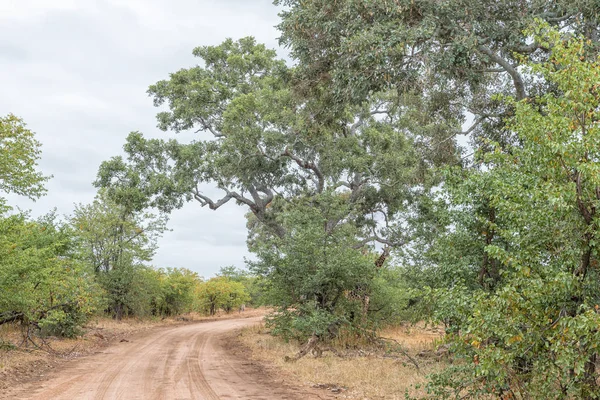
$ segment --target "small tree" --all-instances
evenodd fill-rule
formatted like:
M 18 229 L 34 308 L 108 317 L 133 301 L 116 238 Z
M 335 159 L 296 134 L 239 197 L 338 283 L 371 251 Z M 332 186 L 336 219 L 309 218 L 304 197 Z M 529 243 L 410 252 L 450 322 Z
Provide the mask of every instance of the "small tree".
M 224 277 L 236 282 L 240 282 L 244 285 L 245 289 L 249 296 L 248 304 L 252 305 L 253 307 L 262 305 L 264 300 L 265 290 L 265 281 L 260 277 L 253 274 L 248 270 L 235 267 L 236 266 L 227 266 L 225 267 L 221 267 L 217 276 Z
M 239 307 L 249 300 L 249 296 L 244 287 L 240 282 L 236 282 L 224 277 L 216 277 L 199 284 L 196 291 L 196 309 L 204 313 L 211 315 L 215 315 L 218 310 L 221 309 L 228 313 L 232 310 Z
M 63 336 L 73 336 L 78 333 L 78 329 L 97 309 L 102 307 L 103 293 L 93 278 L 92 271 L 83 263 L 75 257 L 77 248 L 72 233 L 68 225 L 58 222 L 53 214 L 44 217 L 37 221 L 32 221 L 22 214 L 0 217 L 0 325 L 8 322 L 19 321 L 25 329 L 27 341 L 32 338 L 31 333 L 49 334 Z
M 346 205 L 335 193 L 312 200 L 299 200 L 283 213 L 281 220 L 286 232 L 284 238 L 258 234 L 252 235 L 251 248 L 258 256 L 258 260 L 251 267 L 268 282 L 266 301 L 277 308 L 277 312 L 270 317 L 270 323 L 274 328 L 273 332 L 284 336 L 305 339 L 313 335 L 324 337 L 331 333 L 332 327 L 348 324 L 360 329 L 369 326 L 368 312 L 369 304 L 364 302 L 372 295 L 373 280 L 377 273 L 375 258 L 356 246 L 357 227 L 344 218 Z
M 196 273 L 184 268 L 168 268 L 166 269 L 159 269 L 157 273 L 160 284 L 160 293 L 155 302 L 156 312 L 161 315 L 176 315 L 185 312 L 189 312 L 193 305 L 196 286 L 200 283 L 200 279 Z
M 107 292 L 110 300 L 109 309 L 115 318 L 119 319 L 128 314 L 133 314 L 135 310 L 145 314 L 150 312 L 150 301 L 156 296 L 151 291 L 160 289 L 155 285 L 141 285 L 140 282 L 152 280 L 145 263 L 150 261 L 156 248 L 156 241 L 165 229 L 166 219 L 132 209 L 125 205 L 115 203 L 105 190 L 101 190 L 92 204 L 76 206 L 72 223 L 80 244 L 81 256 L 96 274 L 99 281 Z M 158 284 L 158 280 L 154 278 L 154 283 Z

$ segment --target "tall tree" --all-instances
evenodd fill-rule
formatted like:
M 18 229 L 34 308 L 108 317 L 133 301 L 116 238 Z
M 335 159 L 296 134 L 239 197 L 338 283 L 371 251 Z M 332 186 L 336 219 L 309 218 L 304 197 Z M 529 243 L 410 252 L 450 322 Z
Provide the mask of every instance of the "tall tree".
M 532 64 L 522 72 L 536 79 L 544 79 L 555 85 L 555 91 L 534 101 L 522 100 L 514 103 L 515 115 L 507 125 L 519 139 L 518 143 L 503 151 L 499 143 L 491 144 L 496 150 L 482 157 L 488 168 L 470 179 L 479 193 L 485 193 L 496 213 L 497 223 L 493 228 L 500 240 L 485 244 L 485 253 L 503 269 L 495 291 L 482 291 L 475 293 L 471 308 L 464 315 L 461 335 L 454 342 L 457 352 L 464 360 L 436 378 L 432 386 L 437 396 L 470 395 L 473 399 L 488 393 L 515 398 L 572 398 L 591 399 L 600 396 L 597 366 L 600 318 L 598 312 L 598 208 L 600 202 L 599 155 L 600 61 L 591 48 L 592 43 L 582 38 L 566 38 L 544 24 L 537 32 L 536 41 L 553 50 L 548 62 Z
M 251 243 L 261 242 L 281 253 L 295 253 L 296 228 L 288 222 L 295 209 L 304 210 L 309 207 L 325 216 L 320 233 L 310 232 L 335 247 L 339 230 L 343 233 L 348 252 L 338 251 L 338 258 L 346 254 L 359 259 L 369 246 L 380 245 L 403 250 L 411 240 L 413 232 L 405 222 L 414 215 L 416 199 L 426 195 L 439 182 L 432 170 L 435 165 L 456 159 L 453 142 L 439 143 L 444 150 L 431 151 L 429 144 L 434 136 L 454 122 L 426 113 L 418 96 L 408 93 L 400 97 L 391 92 L 379 93 L 363 104 L 347 106 L 341 114 L 326 121 L 319 117 L 320 110 L 333 106 L 322 98 L 309 99 L 298 96 L 290 82 L 296 71 L 277 58 L 275 52 L 255 43 L 251 37 L 236 41 L 228 40 L 218 46 L 200 47 L 193 51 L 202 61 L 202 65 L 172 73 L 169 80 L 161 81 L 149 88 L 157 106 L 167 105 L 169 109 L 158 114 L 159 128 L 178 132 L 195 128 L 198 138 L 186 143 L 175 140 L 146 139 L 138 132 L 130 133 L 125 146 L 127 158 L 115 157 L 101 165 L 96 184 L 112 195 L 123 193 L 142 194 L 140 203 L 167 212 L 179 207 L 186 201 L 194 201 L 215 210 L 232 201 L 247 207 L 252 215 L 249 222 Z M 321 311 L 331 316 L 337 312 L 329 300 L 363 285 L 364 315 L 368 310 L 368 291 L 375 267 L 372 260 L 363 277 L 355 270 L 353 279 L 345 279 L 337 286 L 321 282 L 308 289 L 304 299 L 322 296 L 318 303 Z M 320 272 L 313 277 L 325 280 L 344 273 L 340 268 L 345 264 L 326 261 L 301 267 L 297 272 L 312 274 L 315 267 Z M 222 191 L 222 197 L 209 196 L 206 191 L 207 184 L 212 184 Z M 287 306 L 294 307 L 299 298 L 292 296 L 286 300 Z M 321 249 L 305 247 L 315 258 Z M 282 266 L 291 259 L 289 254 L 280 260 Z M 274 278 L 267 268 L 264 277 Z
M 282 33 L 281 42 L 289 47 L 293 58 L 298 61 L 297 89 L 311 97 L 328 96 L 333 104 L 362 103 L 373 94 L 392 88 L 402 93 L 414 92 L 423 97 L 432 111 L 451 117 L 474 115 L 474 124 L 467 132 L 499 136 L 503 116 L 509 110 L 493 99 L 492 94 L 503 92 L 521 99 L 548 90 L 542 82 L 527 80 L 519 67 L 525 58 L 536 60 L 547 58 L 547 48 L 522 32 L 537 18 L 565 31 L 582 34 L 598 45 L 598 5 L 588 1 L 520 1 L 504 0 L 492 2 L 469 0 L 453 0 L 441 2 L 433 0 L 345 0 L 332 2 L 325 0 L 279 0 L 275 3 L 283 6 L 279 28 Z M 448 138 L 460 132 L 448 131 Z
M 144 302 L 149 304 L 151 286 L 143 288 L 143 282 L 147 282 L 147 275 L 144 271 L 146 263 L 150 261 L 156 249 L 156 241 L 165 229 L 165 218 L 147 213 L 129 211 L 126 206 L 120 205 L 111 200 L 106 192 L 101 190 L 92 204 L 76 206 L 72 220 L 81 248 L 81 256 L 95 273 L 102 285 L 109 294 L 110 300 L 109 309 L 118 320 L 125 314 L 134 312 L 142 307 Z M 140 296 L 147 299 L 139 300 Z
M 283 203 L 298 196 L 317 196 L 326 192 L 343 191 L 362 230 L 358 241 L 400 245 L 409 241 L 405 230 L 395 223 L 395 216 L 409 211 L 410 200 L 426 192 L 435 182 L 430 172 L 430 166 L 439 161 L 416 149 L 427 133 L 420 125 L 435 126 L 436 116 L 414 118 L 419 99 L 406 95 L 404 100 L 416 104 L 408 111 L 398 103 L 397 97 L 383 93 L 368 104 L 347 108 L 343 117 L 327 124 L 315 117 L 318 109 L 326 108 L 330 104 L 306 101 L 296 97 L 289 83 L 293 70 L 275 58 L 275 52 L 255 43 L 250 37 L 236 42 L 229 40 L 218 46 L 197 48 L 193 53 L 203 60 L 203 65 L 178 71 L 168 79 L 149 87 L 157 106 L 167 103 L 170 110 L 158 114 L 160 129 L 178 131 L 192 129 L 209 136 L 186 143 L 145 138 L 138 132 L 130 133 L 125 146 L 128 160 L 117 157 L 102 164 L 96 184 L 114 192 L 134 181 L 149 205 L 168 211 L 181 206 L 184 201 L 195 201 L 216 210 L 231 201 L 247 206 L 257 220 L 276 236 L 283 237 L 286 233 L 276 217 Z M 206 183 L 215 184 L 224 194 L 219 199 L 205 194 Z M 450 149 L 446 158 L 451 159 L 455 153 Z

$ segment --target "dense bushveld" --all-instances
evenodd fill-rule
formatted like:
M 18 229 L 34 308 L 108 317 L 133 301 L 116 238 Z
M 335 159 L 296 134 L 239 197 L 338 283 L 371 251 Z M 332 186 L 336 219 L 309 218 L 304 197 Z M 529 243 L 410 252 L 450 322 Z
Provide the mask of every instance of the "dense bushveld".
M 288 63 L 250 37 L 193 49 L 200 65 L 178 71 L 148 88 L 156 106 L 162 106 L 157 125 L 165 131 L 197 130 L 198 139 L 188 142 L 147 138 L 135 131 L 126 138 L 125 155 L 102 162 L 95 183 L 99 191 L 93 204 L 80 206 L 64 221 L 51 214 L 38 220 L 6 210 L 1 221 L 0 323 L 19 321 L 40 334 L 50 332 L 73 335 L 87 316 L 103 311 L 115 316 L 173 314 L 195 307 L 211 314 L 218 308 L 230 310 L 251 299 L 276 308 L 266 322 L 272 335 L 313 346 L 333 343 L 346 348 L 376 341 L 381 329 L 406 321 L 424 320 L 443 326 L 452 364 L 431 374 L 422 396 L 437 398 L 591 399 L 600 397 L 598 370 L 600 342 L 598 215 L 600 200 L 600 102 L 599 24 L 597 3 L 582 0 L 533 2 L 448 0 L 276 0 L 281 9 L 280 39 L 294 62 Z M 206 283 L 187 270 L 149 268 L 157 236 L 164 230 L 166 215 L 190 200 L 216 210 L 230 201 L 247 208 L 248 246 L 255 256 L 248 264 L 252 276 L 230 269 Z M 40 144 L 15 116 L 0 120 L 4 149 L 0 163 L 2 189 L 35 198 L 43 194 L 45 177 L 35 169 Z M 198 189 L 209 182 L 222 191 L 222 198 L 211 198 Z
M 157 316 L 171 316 L 196 311 L 214 314 L 219 309 L 230 311 L 251 300 L 248 290 L 254 285 L 254 279 L 233 268 L 223 268 L 223 275 L 205 281 L 195 273 L 181 268 L 153 268 L 150 263 L 158 236 L 165 230 L 165 218 L 134 211 L 109 199 L 102 190 L 91 205 L 77 205 L 72 216 L 61 218 L 54 213 L 35 219 L 22 212 L 16 212 L 3 202 L 0 220 L 0 324 L 20 324 L 23 329 L 22 345 L 37 345 L 35 337 L 54 336 L 74 337 L 90 317 L 104 314 L 120 319 L 126 316 L 144 317 Z M 7 162 L 14 163 L 22 169 L 20 174 L 7 174 L 4 188 L 35 197 L 42 191 L 43 176 L 34 170 L 39 145 L 21 120 L 13 116 L 0 120 L 0 125 Z M 214 299 L 210 292 L 215 286 L 219 297 Z

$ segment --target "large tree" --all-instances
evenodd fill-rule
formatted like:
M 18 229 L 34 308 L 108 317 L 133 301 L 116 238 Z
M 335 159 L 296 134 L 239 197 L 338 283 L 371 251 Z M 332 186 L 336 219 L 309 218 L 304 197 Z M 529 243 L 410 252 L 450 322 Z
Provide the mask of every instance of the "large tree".
M 364 104 L 383 91 L 394 91 L 401 105 L 408 92 L 420 100 L 419 112 L 436 115 L 435 134 L 428 135 L 430 152 L 439 152 L 438 144 L 447 144 L 463 133 L 472 141 L 446 183 L 453 186 L 471 175 L 470 189 L 447 192 L 449 200 L 433 196 L 420 202 L 419 213 L 419 241 L 411 248 L 415 256 L 411 261 L 424 269 L 430 284 L 451 284 L 459 276 L 467 280 L 467 286 L 493 289 L 501 274 L 501 266 L 482 250 L 488 245 L 502 241 L 495 228 L 501 224 L 486 188 L 489 184 L 485 169 L 491 167 L 481 162 L 481 151 L 490 151 L 492 142 L 498 143 L 507 151 L 520 140 L 504 122 L 514 114 L 514 105 L 499 100 L 498 94 L 513 96 L 517 99 L 536 98 L 556 91 L 556 84 L 541 76 L 533 77 L 523 72 L 526 62 L 540 63 L 551 57 L 552 49 L 526 31 L 536 19 L 568 34 L 580 34 L 590 41 L 590 52 L 598 51 L 598 5 L 593 1 L 507 1 L 485 2 L 467 0 L 433 1 L 346 0 L 333 2 L 322 0 L 280 0 L 282 21 L 279 26 L 282 33 L 281 42 L 288 47 L 297 64 L 294 76 L 294 89 L 299 95 L 331 104 L 319 112 L 318 119 L 328 120 L 342 112 L 350 104 Z M 455 238 L 466 245 L 460 249 L 446 250 Z M 439 233 L 455 229 L 445 243 L 441 244 Z M 469 206 L 458 211 L 453 203 L 457 201 Z M 423 274 L 417 268 L 418 284 L 423 284 Z M 463 122 L 463 129 L 456 129 L 456 121 Z M 429 247 L 434 241 L 441 245 L 436 248 Z M 433 263 L 438 267 L 435 272 L 429 266 Z
M 345 257 L 364 261 L 363 253 L 377 244 L 400 250 L 406 249 L 414 233 L 407 223 L 415 214 L 416 200 L 426 195 L 439 182 L 432 170 L 435 165 L 456 159 L 453 141 L 430 146 L 445 128 L 458 129 L 457 122 L 427 114 L 419 97 L 407 92 L 401 96 L 391 92 L 381 92 L 362 104 L 350 104 L 339 114 L 323 120 L 321 110 L 334 106 L 323 98 L 306 98 L 295 92 L 292 82 L 295 70 L 276 57 L 276 53 L 248 38 L 237 41 L 227 40 L 222 45 L 196 48 L 193 53 L 202 60 L 201 65 L 173 73 L 168 80 L 160 81 L 148 89 L 157 106 L 168 106 L 168 110 L 158 113 L 159 127 L 166 131 L 195 130 L 198 136 L 190 142 L 146 138 L 139 132 L 130 133 L 125 146 L 127 158 L 115 157 L 101 165 L 96 184 L 105 188 L 110 196 L 122 204 L 134 203 L 158 208 L 166 212 L 179 207 L 186 201 L 194 201 L 215 211 L 231 201 L 249 208 L 250 245 L 253 250 L 267 248 L 275 253 L 260 251 L 258 255 L 275 263 L 257 269 L 281 290 L 289 290 L 291 281 L 279 279 L 281 271 L 295 269 L 293 276 L 310 275 L 316 280 L 305 288 L 303 295 L 278 296 L 283 309 L 312 305 L 316 312 L 353 322 L 365 320 L 338 313 L 336 305 L 345 291 L 361 290 L 364 316 L 368 312 L 370 283 L 376 275 L 375 256 L 367 264 L 357 261 L 346 271 Z M 331 246 L 331 257 L 321 259 L 322 246 L 304 246 L 307 257 L 292 262 L 292 254 L 301 250 L 296 243 L 300 228 L 290 223 L 301 210 L 310 210 L 320 214 L 323 220 L 317 224 L 317 218 L 305 220 L 313 228 L 302 234 Z M 222 195 L 212 196 L 210 184 L 220 190 Z M 337 276 L 348 276 L 336 284 L 330 282 Z
M 535 19 L 539 19 L 567 32 L 582 33 L 593 42 L 598 43 L 598 5 L 588 1 L 519 1 L 505 0 L 490 2 L 471 0 L 451 0 L 442 2 L 434 0 L 345 0 L 339 1 L 317 0 L 277 0 L 277 4 L 282 5 L 281 42 L 289 47 L 292 55 L 298 61 L 297 88 L 311 96 L 328 96 L 335 104 L 362 103 L 373 94 L 392 88 L 401 92 L 418 92 L 435 112 L 475 116 L 475 131 L 501 123 L 504 107 L 490 96 L 503 90 L 520 100 L 544 90 L 544 85 L 528 79 L 519 67 L 526 57 L 535 61 L 546 58 L 548 49 L 523 33 Z
M 460 335 L 453 340 L 457 357 L 465 357 L 434 380 L 432 387 L 437 397 L 456 396 L 478 398 L 486 394 L 515 398 L 573 398 L 590 399 L 599 397 L 597 362 L 600 345 L 598 302 L 598 208 L 600 200 L 599 149 L 600 63 L 596 54 L 590 57 L 590 42 L 581 38 L 569 39 L 543 25 L 535 39 L 553 50 L 548 62 L 530 65 L 523 73 L 537 79 L 543 79 L 555 85 L 555 91 L 534 101 L 510 101 L 515 108 L 515 115 L 506 125 L 519 139 L 518 143 L 505 150 L 499 143 L 490 144 L 495 150 L 481 157 L 487 168 L 479 173 L 467 177 L 468 184 L 462 186 L 462 190 L 472 190 L 478 195 L 485 194 L 495 211 L 496 223 L 483 229 L 494 229 L 499 239 L 485 244 L 485 253 L 503 272 L 495 278 L 495 291 L 475 291 L 462 317 Z M 454 206 L 473 209 L 470 203 L 462 201 Z
M 115 194 L 127 186 L 136 186 L 143 194 L 146 204 L 169 211 L 192 199 L 215 210 L 232 201 L 247 206 L 258 221 L 279 237 L 285 236 L 284 226 L 276 219 L 284 201 L 301 196 L 317 196 L 327 192 L 344 192 L 348 203 L 354 205 L 347 210 L 362 229 L 356 242 L 380 242 L 389 245 L 400 245 L 408 241 L 407 231 L 396 223 L 396 216 L 409 211 L 411 200 L 427 191 L 434 181 L 428 169 L 441 158 L 429 157 L 425 147 L 419 147 L 428 133 L 422 126 L 435 126 L 436 117 L 414 112 L 421 104 L 417 98 L 406 95 L 401 105 L 397 96 L 383 92 L 364 105 L 347 107 L 343 115 L 334 121 L 321 121 L 316 114 L 331 104 L 300 99 L 291 88 L 290 79 L 295 71 L 276 58 L 275 52 L 255 43 L 250 37 L 236 42 L 229 40 L 218 46 L 197 48 L 193 53 L 202 59 L 203 65 L 179 71 L 148 89 L 158 107 L 166 104 L 170 110 L 158 114 L 159 128 L 178 132 L 194 128 L 200 136 L 188 143 L 172 140 L 146 139 L 138 132 L 130 133 L 125 146 L 127 161 L 118 156 L 102 164 L 97 183 Z M 207 182 L 222 190 L 221 198 L 206 195 Z M 454 153 L 451 145 L 442 159 L 451 159 Z M 414 103 L 410 108 L 404 107 L 407 102 Z M 332 219 L 329 224 L 333 226 L 338 222 Z

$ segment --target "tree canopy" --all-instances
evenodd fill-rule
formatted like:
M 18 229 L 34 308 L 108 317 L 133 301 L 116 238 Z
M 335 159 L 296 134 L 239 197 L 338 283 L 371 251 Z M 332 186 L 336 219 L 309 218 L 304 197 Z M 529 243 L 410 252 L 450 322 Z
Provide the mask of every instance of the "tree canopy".
M 13 193 L 25 196 L 34 199 L 43 195 L 46 191 L 44 184 L 49 178 L 44 176 L 37 168 L 41 153 L 41 144 L 34 138 L 34 133 L 27 128 L 23 120 L 11 114 L 5 117 L 0 117 L 0 189 L 5 193 Z

